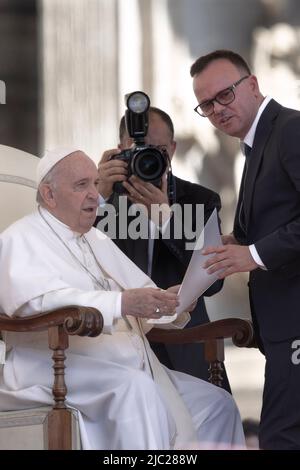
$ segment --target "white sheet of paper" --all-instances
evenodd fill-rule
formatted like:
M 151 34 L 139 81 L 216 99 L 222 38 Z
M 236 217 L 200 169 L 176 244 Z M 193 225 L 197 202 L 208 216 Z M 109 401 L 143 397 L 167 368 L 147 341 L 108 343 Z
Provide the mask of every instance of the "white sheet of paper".
M 215 209 L 211 215 L 204 228 L 203 248 L 201 249 L 195 249 L 186 272 L 178 294 L 180 303 L 175 312 L 178 314 L 184 311 L 198 298 L 218 279 L 218 273 L 210 274 L 203 267 L 205 261 L 215 255 L 202 255 L 202 249 L 203 249 L 209 246 L 218 246 L 222 245 L 222 239 L 219 231 L 217 211 Z
M 159 319 L 151 319 L 147 322 L 158 324 L 169 323 L 175 320 L 178 314 L 182 313 L 184 311 L 212 285 L 218 278 L 218 273 L 208 274 L 206 270 L 202 267 L 205 261 L 214 255 L 202 255 L 201 252 L 205 247 L 212 246 L 218 246 L 222 245 L 221 236 L 219 230 L 217 211 L 215 209 L 211 215 L 198 239 L 199 241 L 203 241 L 203 246 L 198 249 L 194 249 L 193 253 L 178 294 L 180 304 L 176 309 L 176 313 L 172 316 L 164 316 Z

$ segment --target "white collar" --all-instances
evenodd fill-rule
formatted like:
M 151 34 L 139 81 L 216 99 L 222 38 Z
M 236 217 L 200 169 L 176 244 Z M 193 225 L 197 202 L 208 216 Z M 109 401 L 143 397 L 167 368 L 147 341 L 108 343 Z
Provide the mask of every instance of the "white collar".
M 243 140 L 243 142 L 252 148 L 253 146 L 254 139 L 257 126 L 260 118 L 264 110 L 272 98 L 270 96 L 266 96 L 260 106 L 257 113 L 255 118 L 248 132 Z
M 41 206 L 40 205 L 40 210 L 42 215 L 42 219 L 44 216 L 46 220 L 51 223 L 51 225 L 58 234 L 65 239 L 65 240 L 70 241 L 73 239 L 77 239 L 81 238 L 83 234 L 74 231 L 68 226 L 61 221 L 52 214 L 45 208 Z

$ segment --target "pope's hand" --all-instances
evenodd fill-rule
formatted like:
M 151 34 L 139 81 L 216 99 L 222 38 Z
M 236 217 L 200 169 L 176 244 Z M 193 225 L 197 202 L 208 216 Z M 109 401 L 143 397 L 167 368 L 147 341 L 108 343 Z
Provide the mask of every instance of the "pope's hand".
M 181 284 L 179 284 L 168 288 L 167 291 L 169 292 L 173 292 L 177 294 L 181 286 Z M 196 299 L 193 303 L 189 305 L 186 309 L 187 312 L 192 312 L 195 308 L 197 304 L 198 299 Z
M 156 319 L 166 315 L 173 315 L 178 304 L 179 304 L 177 294 L 169 290 L 165 291 L 157 288 L 139 288 L 137 289 L 131 289 L 125 290 L 122 294 L 122 315 L 129 315 L 137 317 L 152 318 Z

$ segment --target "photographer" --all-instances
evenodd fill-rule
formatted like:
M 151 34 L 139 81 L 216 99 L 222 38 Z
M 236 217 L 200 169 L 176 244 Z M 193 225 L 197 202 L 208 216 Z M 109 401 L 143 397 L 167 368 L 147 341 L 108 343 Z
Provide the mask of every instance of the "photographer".
M 162 176 L 160 187 L 143 180 L 132 174 L 127 181 L 127 162 L 117 159 L 109 160 L 112 156 L 131 147 L 133 143 L 126 129 L 124 116 L 120 123 L 119 136 L 120 140 L 119 149 L 106 150 L 99 163 L 99 192 L 104 201 L 112 202 L 118 207 L 119 196 L 114 190 L 114 184 L 118 182 L 123 184 L 130 202 L 142 204 L 148 209 L 148 215 L 151 216 L 151 204 L 163 204 L 168 208 L 174 202 L 183 208 L 184 204 L 191 204 L 193 211 L 193 225 L 195 225 L 195 216 L 194 212 L 196 204 L 204 204 L 204 222 L 206 222 L 214 209 L 220 210 L 221 204 L 219 196 L 212 191 L 200 185 L 191 183 L 173 176 L 167 179 L 167 172 Z M 190 260 L 193 251 L 186 249 L 186 240 L 184 236 L 184 229 L 182 239 L 173 238 L 171 229 L 171 238 L 163 238 L 161 232 L 158 238 L 149 237 L 147 240 L 140 238 L 134 240 L 128 237 L 124 239 L 117 237 L 113 240 L 124 253 L 162 288 L 181 283 Z M 203 344 L 166 345 L 153 343 L 151 345 L 159 360 L 169 368 L 187 373 L 204 380 L 208 380 L 208 365 L 204 358 Z M 158 108 L 150 107 L 149 112 L 149 125 L 145 143 L 166 150 L 171 161 L 176 149 L 173 124 L 168 114 Z M 200 297 L 187 328 L 209 322 L 203 297 Z M 218 281 L 206 291 L 205 295 L 210 296 L 218 292 L 222 286 L 222 282 Z M 169 219 L 172 223 L 171 209 L 165 212 L 161 229 L 163 233 Z M 149 219 L 149 227 L 152 235 L 155 228 L 155 224 Z M 229 384 L 225 373 L 224 388 L 230 391 Z M 101 220 L 98 216 L 96 224 Z M 170 197 L 175 200 L 169 202 Z

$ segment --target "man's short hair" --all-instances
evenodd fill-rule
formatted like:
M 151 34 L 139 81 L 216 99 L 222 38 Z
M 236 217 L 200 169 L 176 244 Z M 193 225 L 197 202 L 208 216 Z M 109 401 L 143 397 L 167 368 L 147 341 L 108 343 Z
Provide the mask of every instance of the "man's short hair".
M 193 77 L 197 75 L 203 71 L 209 64 L 217 60 L 222 59 L 228 60 L 230 62 L 243 72 L 245 72 L 251 76 L 251 71 L 246 61 L 238 54 L 230 50 L 220 49 L 222 50 L 217 50 L 210 53 L 206 55 L 199 57 L 192 65 L 190 71 L 191 76 Z
M 39 186 L 43 184 L 53 184 L 51 185 L 55 188 L 56 187 L 56 183 L 55 179 L 58 173 L 56 164 L 46 175 L 42 180 L 40 184 L 37 189 L 36 198 L 36 202 L 42 206 L 43 206 L 44 202 L 44 201 L 41 195 Z
M 150 106 L 152 107 L 149 108 L 149 113 L 153 113 L 159 115 L 163 122 L 165 122 L 170 132 L 171 136 L 171 140 L 174 140 L 174 126 L 170 116 L 164 111 L 159 108 Z M 119 137 L 120 141 L 123 139 L 126 131 L 125 117 L 124 115 L 121 119 L 119 127 Z

